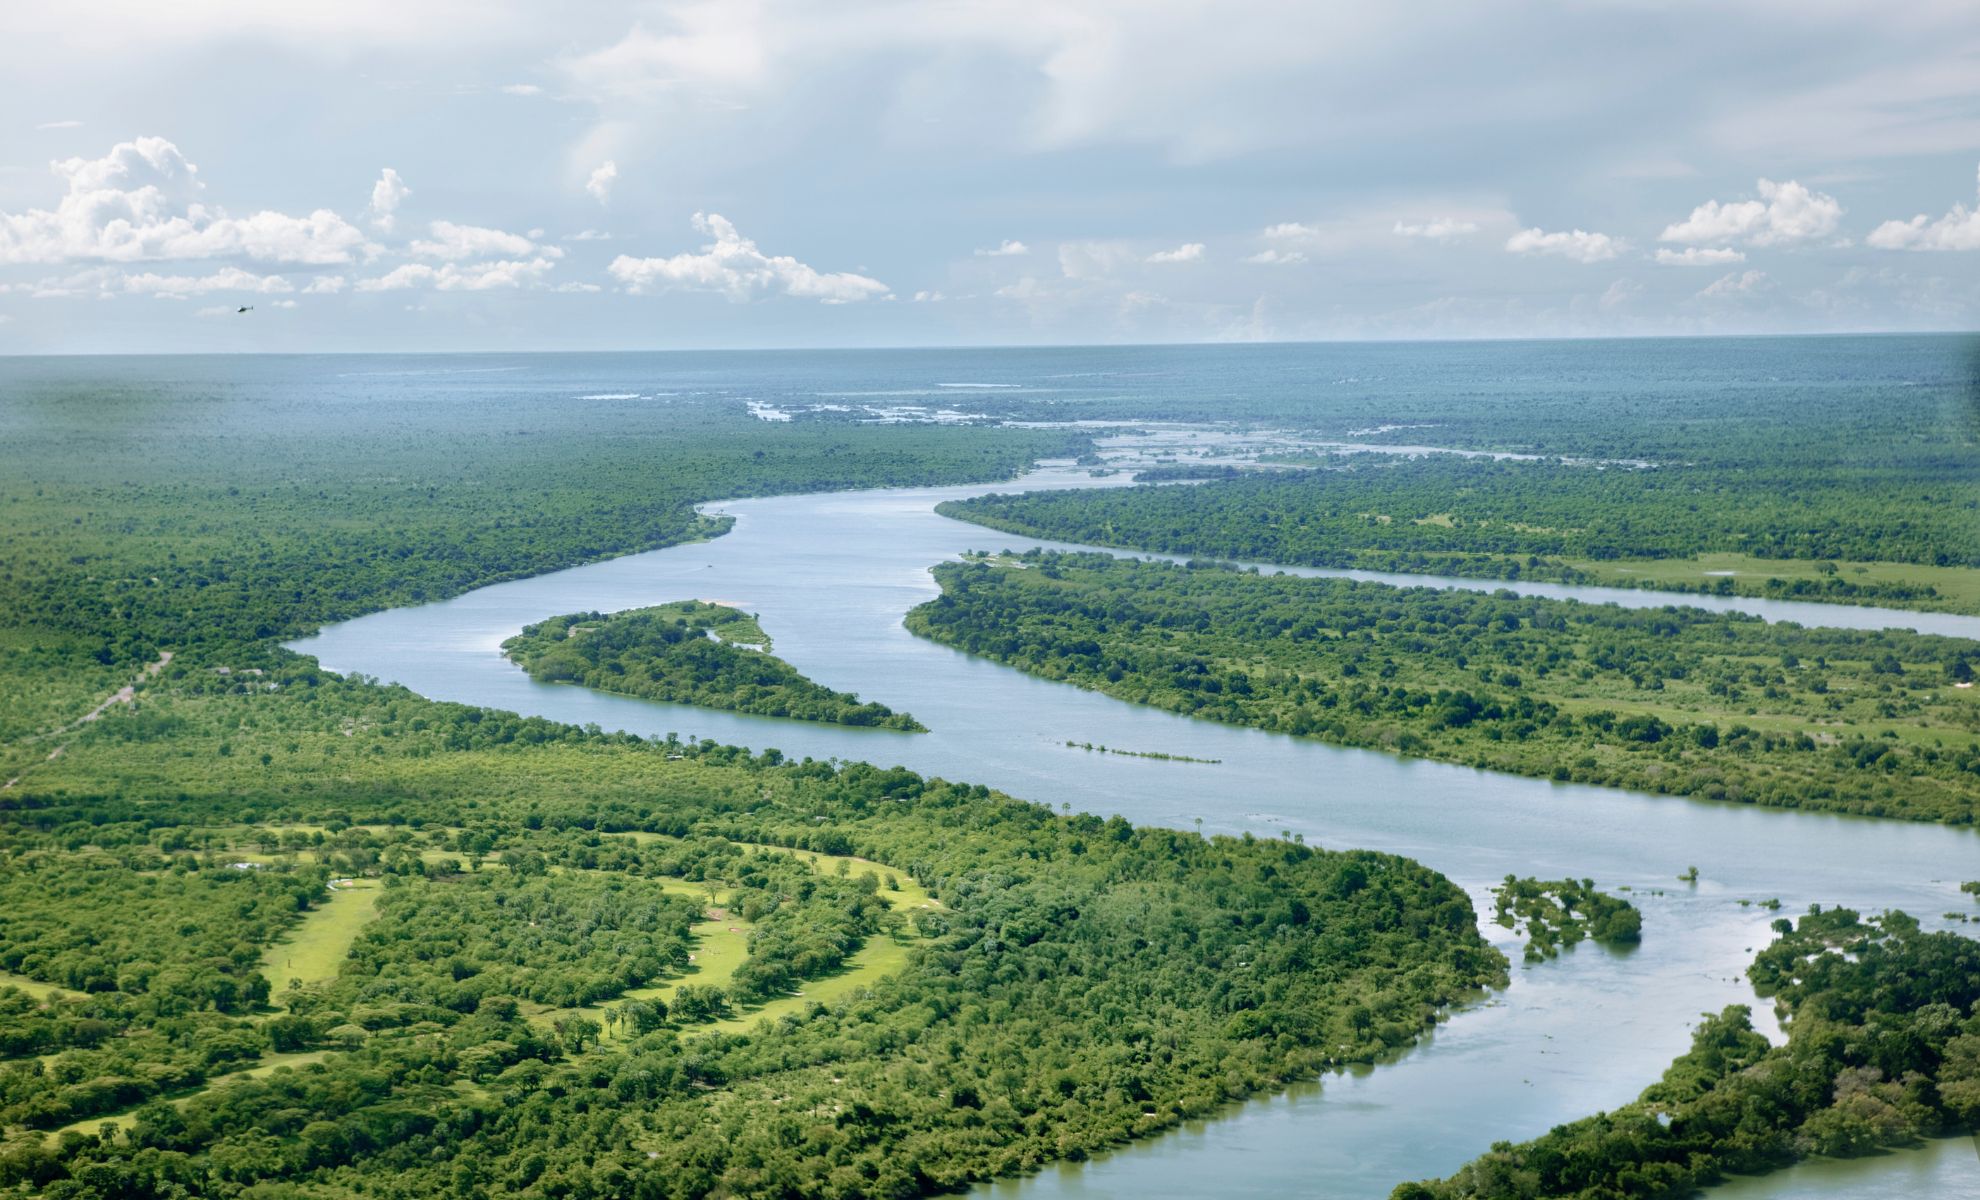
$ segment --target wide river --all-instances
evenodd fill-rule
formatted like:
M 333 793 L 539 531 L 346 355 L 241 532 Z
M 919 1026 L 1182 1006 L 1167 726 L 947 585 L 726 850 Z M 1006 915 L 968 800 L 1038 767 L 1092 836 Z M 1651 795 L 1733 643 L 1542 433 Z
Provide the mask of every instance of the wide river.
M 1790 914 L 1813 903 L 1905 909 L 1937 928 L 1945 911 L 1972 907 L 1956 884 L 1980 872 L 1980 835 L 1970 830 L 1695 802 L 1513 777 L 1191 720 L 1019 673 L 910 636 L 901 616 L 938 593 L 928 567 L 967 550 L 1059 546 L 952 521 L 932 512 L 938 502 L 998 489 L 976 486 L 775 497 L 707 506 L 736 518 L 729 535 L 480 589 L 449 601 L 353 619 L 291 646 L 337 672 L 362 672 L 434 697 L 646 734 L 681 733 L 802 756 L 863 760 L 991 786 L 1033 801 L 1204 832 L 1303 833 L 1310 844 L 1387 850 L 1420 859 L 1463 885 L 1484 912 L 1490 887 L 1509 873 L 1631 887 L 1645 917 L 1642 946 L 1626 953 L 1585 945 L 1543 965 L 1514 968 L 1512 987 L 1459 1013 L 1422 1046 L 1391 1065 L 1331 1077 L 1098 1159 L 980 1188 L 984 1197 L 1385 1197 L 1397 1182 L 1447 1173 L 1487 1148 L 1632 1099 L 1686 1046 L 1699 1013 L 1745 1002 L 1771 1031 L 1770 1007 L 1755 1000 L 1741 973 L 1775 914 L 1757 904 L 1777 897 Z M 780 655 L 818 682 L 913 713 L 933 731 L 916 735 L 746 717 L 534 683 L 498 653 L 500 641 L 549 614 L 622 609 L 684 598 L 719 600 L 759 614 Z M 1716 1189 L 1715 1200 L 1913 1196 L 1980 1200 L 1980 1146 L 1955 1138 L 1868 1162 L 1818 1163 Z M 1980 639 L 1980 618 L 1545 585 L 1516 585 L 1519 591 L 1641 605 L 1690 602 L 1812 624 L 1910 627 Z M 1113 485 L 1060 466 L 1026 477 L 1024 489 Z M 1132 758 L 1068 748 L 1068 741 L 1218 760 L 1216 765 Z M 1406 583 L 1495 588 L 1503 583 L 1352 574 Z M 1484 930 L 1519 963 L 1517 943 L 1489 922 Z M 1675 880 L 1691 864 L 1700 870 L 1695 886 Z

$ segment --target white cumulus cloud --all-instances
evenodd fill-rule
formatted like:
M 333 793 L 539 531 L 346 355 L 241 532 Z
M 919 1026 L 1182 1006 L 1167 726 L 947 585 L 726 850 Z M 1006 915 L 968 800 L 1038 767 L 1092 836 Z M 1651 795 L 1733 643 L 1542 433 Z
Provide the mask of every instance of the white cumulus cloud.
M 388 167 L 383 169 L 380 177 L 372 189 L 369 208 L 371 222 L 374 227 L 385 232 L 391 231 L 394 225 L 396 212 L 403 199 L 412 192 L 395 169 Z
M 1656 251 L 1655 261 L 1662 265 L 1683 266 L 1710 266 L 1744 262 L 1746 257 L 1742 251 L 1727 247 L 1708 248 L 1688 247 L 1681 251 L 1661 247 Z
M 257 294 L 278 294 L 294 291 L 293 285 L 280 275 L 258 275 L 237 267 L 227 267 L 205 276 L 165 275 L 149 272 L 125 276 L 122 281 L 122 290 L 128 293 L 153 295 L 161 298 L 176 299 L 218 291 L 243 292 Z
M 503 256 L 517 259 L 529 256 L 562 257 L 563 251 L 554 247 L 539 246 L 528 237 L 492 228 L 472 226 L 441 220 L 429 224 L 429 238 L 412 241 L 409 251 L 418 257 L 455 261 L 471 258 Z
M 1924 251 L 1963 251 L 1980 249 L 1980 203 L 1971 209 L 1956 202 L 1944 216 L 1935 221 L 1922 214 L 1908 221 L 1890 220 L 1879 225 L 1866 239 L 1869 245 L 1882 249 Z
M 1206 247 L 1203 243 L 1187 243 L 1170 250 L 1160 251 L 1149 255 L 1145 261 L 1151 264 L 1175 264 L 1201 261 L 1205 257 Z
M 1476 222 L 1447 218 L 1438 218 L 1418 223 L 1395 222 L 1393 233 L 1401 236 L 1438 241 L 1445 241 L 1479 232 L 1480 227 Z
M 1743 272 L 1730 273 L 1716 280 L 1698 293 L 1699 297 L 1722 298 L 1749 295 L 1768 289 L 1772 284 L 1771 278 L 1763 271 L 1750 269 Z
M 1302 252 L 1294 250 L 1285 250 L 1275 247 L 1266 249 L 1247 257 L 1242 261 L 1256 265 L 1287 266 L 1304 264 L 1308 261 L 1307 256 Z
M 1686 220 L 1670 225 L 1659 235 L 1661 241 L 1691 244 L 1744 242 L 1757 247 L 1784 244 L 1826 236 L 1835 231 L 1844 209 L 1835 198 L 1794 181 L 1779 183 L 1762 178 L 1757 184 L 1760 199 L 1722 203 L 1713 199 L 1695 208 Z
M 602 163 L 591 172 L 585 185 L 585 191 L 601 204 L 606 203 L 619 172 L 615 161 L 608 159 Z
M 721 293 L 734 302 L 743 302 L 763 295 L 780 294 L 838 305 L 888 294 L 887 286 L 872 278 L 849 272 L 822 273 L 790 256 L 765 255 L 752 239 L 744 238 L 730 221 L 714 213 L 695 213 L 693 228 L 712 239 L 698 253 L 686 252 L 668 257 L 638 258 L 620 255 L 607 268 L 609 274 L 630 293 L 645 293 L 679 289 Z
M 1024 256 L 1030 254 L 1030 248 L 1023 242 L 1016 240 L 1005 240 L 998 247 L 983 249 L 978 249 L 974 252 L 977 257 L 1003 257 Z
M 264 261 L 305 264 L 344 263 L 373 252 L 361 232 L 329 209 L 320 209 L 301 217 L 265 210 L 237 218 L 203 202 L 198 170 L 172 142 L 153 136 L 118 144 L 100 159 L 71 158 L 50 165 L 66 189 L 55 210 L 30 209 L 19 213 L 0 212 L 0 263 L 49 263 L 88 261 L 126 262 L 241 257 Z
M 466 264 L 445 261 L 437 267 L 423 263 L 407 263 L 382 276 L 359 280 L 355 286 L 356 291 L 365 293 L 426 288 L 441 291 L 481 291 L 516 288 L 538 283 L 554 266 L 554 260 L 547 256 L 527 260 L 499 260 Z
M 1523 230 L 1509 237 L 1505 249 L 1511 253 L 1556 255 L 1586 264 L 1614 259 L 1623 249 L 1623 242 L 1606 234 L 1579 230 L 1547 232 L 1536 227 Z

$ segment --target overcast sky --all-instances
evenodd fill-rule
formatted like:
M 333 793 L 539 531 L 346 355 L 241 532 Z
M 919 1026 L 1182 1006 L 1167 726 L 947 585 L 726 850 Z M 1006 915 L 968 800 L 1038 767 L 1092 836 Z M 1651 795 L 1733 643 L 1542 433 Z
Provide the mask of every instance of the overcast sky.
M 0 9 L 0 351 L 618 348 L 1475 337 L 1975 328 L 1980 322 L 1980 5 L 1971 0 L 1611 0 L 1580 3 L 1281 0 L 715 0 L 707 3 L 475 0 L 51 0 Z

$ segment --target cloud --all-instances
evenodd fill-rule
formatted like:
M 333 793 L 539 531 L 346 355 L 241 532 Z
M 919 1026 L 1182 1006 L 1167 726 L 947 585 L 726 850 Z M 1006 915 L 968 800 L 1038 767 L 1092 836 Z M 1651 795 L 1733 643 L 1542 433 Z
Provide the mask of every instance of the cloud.
M 612 240 L 613 235 L 608 232 L 591 229 L 586 229 L 577 233 L 566 236 L 563 240 L 569 242 L 581 242 L 604 241 Z
M 45 122 L 38 124 L 33 128 L 38 131 L 51 131 L 78 128 L 83 125 L 83 121 L 70 119 Z
M 1597 302 L 1600 309 L 1606 311 L 1616 310 L 1628 305 L 1647 290 L 1639 283 L 1626 277 L 1615 280 L 1604 292 Z
M 341 275 L 320 276 L 313 280 L 302 289 L 304 294 L 335 294 L 343 292 L 347 285 L 347 280 Z
M 721 293 L 738 304 L 762 295 L 780 294 L 835 304 L 854 302 L 888 294 L 887 286 L 874 279 L 850 272 L 823 273 L 789 256 L 765 256 L 753 240 L 742 237 L 733 224 L 716 213 L 695 213 L 693 228 L 712 239 L 699 253 L 684 253 L 664 258 L 637 258 L 621 255 L 608 266 L 608 273 L 627 291 L 638 294 L 678 289 Z
M 394 225 L 396 212 L 404 198 L 413 191 L 404 182 L 394 168 L 386 167 L 372 189 L 369 209 L 373 226 L 381 231 L 390 232 Z
M 177 299 L 219 291 L 241 292 L 264 295 L 286 293 L 294 290 L 293 285 L 280 275 L 258 275 L 237 267 L 228 267 L 204 276 L 170 275 L 147 273 L 125 276 L 122 280 L 122 289 L 125 293 L 154 295 L 160 298 Z
M 1243 259 L 1245 263 L 1259 265 L 1287 266 L 1305 264 L 1308 260 L 1304 252 L 1285 250 L 1274 248 L 1268 248 Z
M 1750 295 L 1769 289 L 1772 285 L 1772 279 L 1763 271 L 1751 270 L 1730 273 L 1711 283 L 1697 294 L 1700 298 L 1724 298 Z
M 0 212 L 0 263 L 56 263 L 93 260 L 123 262 L 241 257 L 264 261 L 305 264 L 342 264 L 373 252 L 360 231 L 326 208 L 299 217 L 266 210 L 236 219 L 200 201 L 203 190 L 196 167 L 166 138 L 145 137 L 116 145 L 101 159 L 70 158 L 50 165 L 67 190 L 54 211 L 33 209 L 20 213 Z
M 917 303 L 938 303 L 945 299 L 942 292 L 934 290 L 921 290 L 914 293 L 912 300 Z
M 1160 251 L 1149 255 L 1144 261 L 1151 264 L 1176 264 L 1202 261 L 1205 256 L 1206 246 L 1202 243 L 1187 243 L 1170 250 Z
M 639 100 L 671 95 L 686 89 L 730 89 L 750 86 L 766 78 L 769 53 L 764 5 L 706 0 L 678 6 L 667 14 L 675 29 L 658 34 L 637 23 L 621 40 L 592 53 L 564 58 L 556 62 L 578 93 L 599 100 Z
M 1480 227 L 1476 222 L 1446 218 L 1436 218 L 1426 222 L 1413 224 L 1397 221 L 1392 232 L 1401 236 L 1439 241 L 1449 240 L 1479 232 Z
M 414 240 L 408 248 L 413 256 L 453 261 L 471 258 L 502 256 L 514 258 L 536 255 L 552 258 L 562 257 L 563 251 L 554 247 L 540 246 L 527 237 L 496 229 L 458 224 L 441 220 L 429 224 L 430 240 Z
M 1712 248 L 1688 247 L 1680 252 L 1660 247 L 1655 253 L 1655 261 L 1662 265 L 1681 266 L 1710 266 L 1744 262 L 1746 257 L 1743 252 L 1730 248 Z
M 538 283 L 556 265 L 550 257 L 538 257 L 530 260 L 503 260 L 466 264 L 446 262 L 437 267 L 423 263 L 404 264 L 382 276 L 356 281 L 355 291 L 369 293 L 424 288 L 441 291 L 481 291 L 516 288 Z
M 1615 259 L 1624 247 L 1624 242 L 1605 234 L 1580 230 L 1546 232 L 1536 227 L 1523 230 L 1509 237 L 1505 247 L 1509 253 L 1556 255 L 1586 264 Z
M 1266 227 L 1262 234 L 1265 238 L 1275 240 L 1302 240 L 1317 237 L 1321 232 L 1318 228 L 1298 222 L 1283 222 Z
M 500 86 L 499 90 L 505 94 L 528 97 L 542 94 L 544 89 L 538 85 L 526 83 L 513 83 Z
M 1756 186 L 1761 199 L 1722 203 L 1713 199 L 1695 208 L 1686 220 L 1670 225 L 1660 235 L 1660 241 L 1696 244 L 1742 242 L 1757 247 L 1784 244 L 1826 236 L 1834 231 L 1844 210 L 1834 197 L 1814 191 L 1795 181 L 1779 183 L 1762 178 Z
M 1879 249 L 1922 251 L 1963 251 L 1980 249 L 1980 204 L 1971 210 L 1957 201 L 1944 216 L 1934 222 L 1922 213 L 1909 221 L 1889 220 L 1880 225 L 1865 238 L 1868 244 Z
M 1058 257 L 1061 273 L 1065 278 L 1075 280 L 1093 280 L 1110 278 L 1135 262 L 1139 256 L 1126 246 L 1115 242 L 1082 241 L 1063 243 L 1058 247 Z
M 1030 249 L 1025 243 L 1015 240 L 1005 240 L 997 247 L 985 249 L 980 248 L 973 252 L 977 257 L 1003 257 L 1024 256 L 1030 254 Z
M 585 185 L 585 191 L 601 204 L 606 203 L 619 172 L 615 160 L 608 159 L 595 168 L 590 174 Z

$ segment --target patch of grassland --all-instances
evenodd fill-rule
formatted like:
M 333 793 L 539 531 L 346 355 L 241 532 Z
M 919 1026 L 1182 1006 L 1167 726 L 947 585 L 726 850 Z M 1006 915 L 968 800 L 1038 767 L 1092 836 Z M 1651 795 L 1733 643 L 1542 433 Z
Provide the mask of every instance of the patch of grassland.
M 323 901 L 305 916 L 292 935 L 265 950 L 261 969 L 278 993 L 288 990 L 293 979 L 306 985 L 334 979 L 364 925 L 376 915 L 376 905 L 382 889 L 378 879 L 352 879 L 332 887 Z
M 753 924 L 728 911 L 729 890 L 700 881 L 658 880 L 663 890 L 710 904 L 708 918 L 690 928 L 696 944 L 693 967 L 681 976 L 621 993 L 612 1003 L 630 1000 L 669 1000 L 681 985 L 726 986 L 747 958 Z M 807 981 L 796 994 L 744 1009 L 727 1018 L 691 1027 L 687 1034 L 745 1032 L 764 1022 L 802 1013 L 814 1004 L 832 1004 L 903 968 L 915 938 L 875 935 L 850 957 L 844 969 L 824 977 Z M 806 862 L 819 874 L 844 872 L 855 876 L 870 870 L 882 880 L 879 895 L 897 912 L 941 907 L 937 900 L 904 872 L 872 860 L 752 843 L 735 843 L 745 850 L 786 854 Z M 586 1016 L 602 1025 L 601 1042 L 610 1044 L 630 1035 L 605 1023 L 607 1004 L 570 1008 L 541 1008 L 529 1014 L 531 1021 L 546 1029 L 569 1014 Z M 666 835 L 644 832 L 620 834 L 645 844 L 666 839 Z
M 1595 582 L 1606 585 L 1712 591 L 1724 579 L 1743 595 L 1752 589 L 1745 586 L 1775 578 L 1790 584 L 1800 581 L 1819 584 L 1833 578 L 1860 584 L 1894 584 L 1933 589 L 1937 596 L 1908 603 L 1904 607 L 1967 613 L 1980 613 L 1980 569 L 1872 561 L 1823 563 L 1811 560 L 1761 558 L 1737 553 L 1709 553 L 1690 558 L 1613 560 L 1568 560 L 1571 566 L 1596 578 Z
M 295 1068 L 322 1061 L 329 1051 L 319 1050 L 267 1054 L 254 1066 L 215 1077 L 204 1086 L 188 1089 L 168 1097 L 173 1104 L 181 1107 L 195 1097 L 233 1082 L 266 1077 L 282 1067 Z M 69 1132 L 93 1134 L 107 1124 L 126 1131 L 136 1123 L 137 1114 L 147 1105 L 141 1104 L 120 1112 L 88 1118 L 51 1131 L 47 1136 L 54 1140 Z
M 0 987 L 13 987 L 22 990 L 39 1001 L 62 997 L 80 997 L 81 993 L 14 973 L 0 971 Z

